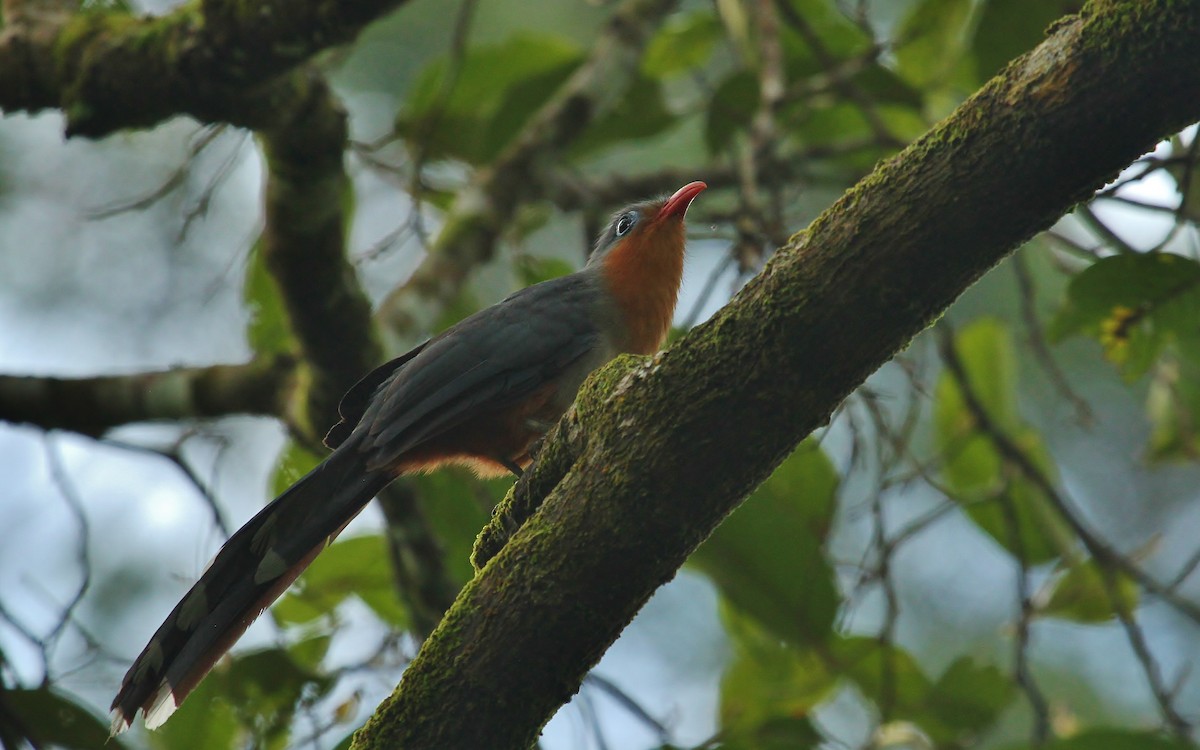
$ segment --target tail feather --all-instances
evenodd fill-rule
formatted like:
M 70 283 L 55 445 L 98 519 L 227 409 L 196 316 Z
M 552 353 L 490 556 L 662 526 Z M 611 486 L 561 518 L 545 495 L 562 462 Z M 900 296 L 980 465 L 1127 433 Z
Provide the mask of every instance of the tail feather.
M 112 706 L 114 734 L 129 727 L 140 708 L 145 714 L 147 726 L 152 728 L 162 723 L 267 606 L 282 594 L 319 553 L 393 477 L 386 473 L 368 470 L 364 457 L 354 444 L 346 444 L 262 510 L 227 541 L 203 575 L 169 615 L 127 672 Z

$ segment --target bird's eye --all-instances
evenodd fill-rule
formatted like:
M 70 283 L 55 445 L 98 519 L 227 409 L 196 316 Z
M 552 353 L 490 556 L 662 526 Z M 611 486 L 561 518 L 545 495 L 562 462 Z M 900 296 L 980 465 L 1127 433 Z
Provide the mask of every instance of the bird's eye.
M 618 220 L 615 231 L 616 236 L 619 237 L 624 236 L 632 228 L 636 221 L 636 214 L 632 213 L 623 214 Z

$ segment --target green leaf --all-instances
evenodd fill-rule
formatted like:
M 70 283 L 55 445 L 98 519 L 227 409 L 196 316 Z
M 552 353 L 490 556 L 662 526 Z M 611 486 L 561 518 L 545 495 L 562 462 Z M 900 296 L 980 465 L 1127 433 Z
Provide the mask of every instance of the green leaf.
M 989 78 L 1011 60 L 1033 48 L 1043 41 L 1047 27 L 1054 21 L 1078 6 L 1077 0 L 985 0 L 972 44 L 973 51 L 980 77 Z
M 156 731 L 146 733 L 153 746 L 162 750 L 221 750 L 245 747 L 246 732 L 239 724 L 236 713 L 225 692 L 226 687 L 220 675 L 225 666 L 223 661 L 194 690 L 165 724 Z
M 808 718 L 781 715 L 773 717 L 754 727 L 736 732 L 726 733 L 720 746 L 724 750 L 796 750 L 800 748 L 817 747 L 823 738 Z
M 966 38 L 971 22 L 972 0 L 920 0 L 902 24 L 896 38 L 900 40 L 896 53 L 899 74 L 916 87 L 923 89 L 934 88 L 942 84 L 955 72 L 961 72 Z
M 959 746 L 961 738 L 974 736 L 994 724 L 1015 695 L 1015 687 L 1011 679 L 994 666 L 977 664 L 968 657 L 962 657 L 953 662 L 936 682 L 931 682 L 909 653 L 895 645 L 885 645 L 874 639 L 851 637 L 834 643 L 833 652 L 841 673 L 855 682 L 862 694 L 880 706 L 886 706 L 893 719 L 914 723 L 940 746 Z
M 570 149 L 572 155 L 577 156 L 626 141 L 647 138 L 663 132 L 676 122 L 676 117 L 666 108 L 660 81 L 639 74 L 613 107 L 604 112 L 577 140 Z
M 887 703 L 893 709 L 911 714 L 921 710 L 932 687 L 928 678 L 908 652 L 895 645 L 886 646 L 874 639 L 862 637 L 840 638 L 832 644 L 832 651 L 842 674 L 856 683 L 863 695 L 880 704 Z
M 1101 259 L 1075 277 L 1068 287 L 1066 300 L 1047 331 L 1055 341 L 1083 332 L 1098 339 L 1108 359 L 1120 367 L 1127 379 L 1134 379 L 1146 372 L 1168 343 L 1174 343 L 1183 355 L 1200 361 L 1200 327 L 1194 324 L 1200 315 L 1200 263 L 1168 253 L 1118 255 Z
M 1146 411 L 1151 427 L 1148 449 L 1148 459 L 1158 462 L 1175 460 L 1192 462 L 1200 455 L 1200 366 L 1190 359 L 1165 357 L 1155 368 L 1146 396 Z
M 270 482 L 273 495 L 278 496 L 288 489 L 319 464 L 324 459 L 308 450 L 297 441 L 289 439 L 284 449 L 277 460 Z
M 1073 547 L 1074 536 L 1033 482 L 1016 471 L 1006 471 L 994 437 L 980 431 L 976 416 L 968 404 L 958 382 L 949 372 L 942 373 L 935 390 L 934 422 L 936 447 L 943 460 L 941 478 L 974 521 L 997 542 L 1032 565 L 1057 558 Z M 1015 349 L 1008 328 L 996 319 L 983 318 L 962 329 L 955 338 L 955 347 L 972 391 L 991 424 L 1008 438 L 1051 481 L 1056 475 L 1054 464 L 1038 433 L 1021 422 L 1016 405 L 1017 374 Z M 1009 517 L 1015 515 L 1015 533 Z
M 119 749 L 124 746 L 115 740 L 109 740 L 109 727 L 103 722 L 66 696 L 48 687 L 42 687 L 37 689 L 21 690 L 0 689 L 0 705 L 4 709 L 0 716 L 0 722 L 14 722 L 18 724 L 17 731 L 27 733 L 29 738 L 43 747 L 65 748 L 69 750 L 90 750 L 101 747 L 113 747 Z
M 302 667 L 309 670 L 315 670 L 319 667 L 327 652 L 331 641 L 331 636 L 322 634 L 290 644 L 287 648 L 288 653 L 294 661 Z
M 821 550 L 831 522 L 838 480 L 833 467 L 815 442 L 805 441 L 739 509 L 733 512 L 691 558 L 691 563 L 712 579 L 728 602 L 756 620 L 777 637 L 797 646 L 823 642 L 829 635 L 839 599 L 833 583 L 833 573 Z
M 444 559 L 448 573 L 457 584 L 463 585 L 473 577 L 474 571 L 470 564 L 470 555 L 477 535 L 490 518 L 490 509 L 515 481 L 511 476 L 490 480 L 481 480 L 465 469 L 442 469 L 432 474 L 410 477 L 416 488 L 425 516 L 445 551 Z
M 849 81 L 869 95 L 871 99 L 881 104 L 902 105 L 910 110 L 917 110 L 922 104 L 923 100 L 921 91 L 911 85 L 889 68 L 877 63 L 872 63 L 853 75 Z
M 990 438 L 976 434 L 968 444 L 988 457 L 984 461 L 994 468 L 993 484 L 976 486 L 959 483 L 965 470 L 954 458 L 947 462 L 958 466 L 958 474 L 946 473 L 947 485 L 956 491 L 956 498 L 964 503 L 964 509 L 979 527 L 993 537 L 999 544 L 1031 565 L 1047 562 L 1069 553 L 1075 546 L 1074 533 L 1031 480 L 1015 471 L 1001 471 L 1001 460 Z M 1039 434 L 1031 428 L 1023 427 L 1007 434 L 1020 451 L 1047 477 L 1053 479 L 1057 472 Z
M 860 108 L 855 104 L 839 99 L 825 101 L 816 106 L 805 103 L 798 103 L 792 107 L 785 108 L 784 114 L 794 120 L 791 131 L 803 144 L 831 144 L 864 137 L 870 133 L 870 127 Z
M 941 374 L 935 390 L 934 424 L 937 450 L 944 459 L 942 475 L 954 493 L 975 499 L 991 496 L 1002 487 L 1001 461 L 989 437 L 977 432 L 977 419 L 969 407 L 955 378 L 948 372 Z M 1017 421 L 1015 401 L 1016 376 L 1015 351 L 1007 327 L 996 319 L 983 318 L 962 329 L 955 337 L 955 347 L 972 390 L 986 414 L 998 427 L 1011 429 Z
M 1195 746 L 1186 739 L 1170 738 L 1157 733 L 1114 729 L 1094 729 L 1083 732 L 1067 739 L 1058 739 L 1039 745 L 1021 744 L 1004 746 L 1004 750 L 1194 750 Z
M 541 204 L 529 204 L 520 206 L 514 214 L 503 234 L 504 240 L 517 244 L 529 237 L 548 223 L 554 215 L 554 211 L 547 205 Z
M 159 732 L 150 734 L 156 745 L 166 750 L 236 748 L 243 747 L 280 748 L 285 747 L 296 707 L 301 700 L 315 700 L 328 693 L 335 680 L 318 675 L 300 666 L 283 649 L 267 649 L 223 659 Z
M 243 285 L 243 298 L 249 317 L 246 334 L 251 350 L 260 355 L 276 354 L 292 350 L 294 343 L 287 321 L 287 315 L 277 285 L 266 266 L 261 237 L 251 251 Z
M 274 714 L 290 716 L 293 708 L 303 695 L 307 699 L 320 697 L 332 687 L 334 680 L 302 667 L 284 649 L 265 649 L 244 654 L 235 658 L 229 668 L 221 673 L 225 694 L 243 714 L 257 717 Z
M 721 608 L 722 619 L 736 655 L 724 673 L 721 684 L 720 716 L 722 729 L 735 733 L 752 733 L 754 729 L 779 717 L 802 717 L 832 694 L 839 678 L 828 669 L 815 649 L 799 649 L 791 647 L 763 629 L 757 622 L 726 603 Z
M 642 73 L 653 78 L 663 78 L 702 66 L 709 58 L 715 45 L 723 37 L 721 23 L 711 11 L 703 10 L 681 15 L 672 16 L 658 31 L 648 45 L 642 60 Z
M 474 164 L 483 164 L 493 159 L 512 139 L 530 118 L 552 95 L 582 60 L 582 51 L 570 41 L 550 34 L 520 33 L 499 44 L 470 48 L 455 74 L 445 59 L 433 63 L 422 73 L 397 121 L 397 132 L 422 146 L 430 156 L 459 158 Z
M 749 71 L 739 71 L 729 76 L 717 86 L 710 103 L 706 118 L 705 129 L 705 142 L 710 154 L 716 155 L 728 147 L 736 132 L 744 129 L 748 126 L 759 103 L 759 85 L 755 76 Z
M 347 596 L 356 595 L 384 621 L 398 628 L 406 627 L 408 618 L 397 597 L 385 539 L 378 535 L 368 535 L 338 541 L 322 552 L 291 589 L 271 609 L 272 616 L 282 625 L 304 624 L 333 611 Z
M 955 337 L 955 347 L 972 390 L 991 421 L 1002 429 L 1009 430 L 1017 427 L 1019 422 L 1016 401 L 1017 376 L 1016 353 L 1011 334 L 1006 324 L 995 318 L 981 318 L 962 328 Z M 946 436 L 956 435 L 966 425 L 962 420 L 962 395 L 952 378 L 945 377 L 938 382 L 938 403 L 951 411 L 936 417 L 939 434 Z
M 1051 506 L 1043 493 L 1026 478 L 1014 475 L 1006 481 L 995 494 L 985 499 L 967 500 L 965 510 L 974 522 L 1003 547 L 1022 559 L 1028 565 L 1036 565 L 1062 557 L 1073 551 L 1076 545 L 1073 531 Z M 1022 451 L 1034 461 L 1048 477 L 1054 477 L 1055 473 L 1038 434 L 1030 429 L 1025 429 L 1016 440 Z M 1010 518 L 1010 514 L 1015 517 L 1015 525 Z
M 557 258 L 524 254 L 517 257 L 516 262 L 516 268 L 522 285 L 528 286 L 569 274 L 575 270 L 569 263 Z
M 820 42 L 825 51 L 831 58 L 842 60 L 865 55 L 874 41 L 839 8 L 829 0 L 786 0 L 794 12 L 788 13 L 784 7 L 780 9 L 780 40 L 786 80 L 799 81 L 809 77 L 825 75 L 827 63 L 823 63 L 815 53 L 807 34 L 798 30 L 792 18 L 797 18 Z M 760 58 L 756 47 L 750 59 Z
M 1016 691 L 1014 681 L 994 666 L 977 664 L 969 657 L 964 656 L 954 661 L 931 688 L 926 703 L 926 716 L 918 717 L 920 725 L 938 742 L 949 744 L 962 735 L 976 735 L 994 724 L 1002 711 L 1011 703 Z
M 1115 605 L 1130 613 L 1136 608 L 1139 592 L 1136 583 L 1127 576 L 1116 572 L 1108 573 L 1099 569 L 1093 560 L 1074 564 L 1056 583 L 1049 601 L 1040 613 L 1079 622 L 1096 623 L 1112 620 L 1116 615 Z M 1105 574 L 1113 576 L 1112 584 L 1116 601 L 1109 594 L 1104 579 Z

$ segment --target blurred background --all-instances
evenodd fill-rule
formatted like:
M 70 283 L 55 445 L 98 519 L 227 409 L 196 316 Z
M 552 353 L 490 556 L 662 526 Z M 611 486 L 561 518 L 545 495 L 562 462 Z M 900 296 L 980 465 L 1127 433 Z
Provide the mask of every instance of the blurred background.
M 1200 441 L 1200 262 L 1195 128 L 1162 142 L 1084 205 L 997 267 L 843 405 L 657 594 L 545 731 L 542 748 L 983 748 L 1045 745 L 1108 749 L 1189 747 L 1200 708 L 1200 575 Z M 347 114 L 344 252 L 391 356 L 519 287 L 577 269 L 612 210 L 700 178 L 711 185 L 688 213 L 689 253 L 676 333 L 705 321 L 795 233 L 882 159 L 900 151 L 1082 4 L 1063 0 L 736 0 L 696 1 L 413 0 L 316 62 Z M 147 372 L 263 362 L 301 351 L 262 248 L 269 227 L 262 200 L 274 177 L 260 134 L 183 118 L 97 140 L 65 139 L 62 115 L 9 113 L 0 120 L 0 375 L 85 380 L 105 375 L 135 389 Z M 0 740 L 98 748 L 107 734 L 106 708 L 131 660 L 229 534 L 315 461 L 314 432 L 285 394 L 250 411 L 74 429 L 26 415 L 32 380 L 0 379 Z M 469 547 L 510 480 L 482 482 L 463 470 L 404 481 L 384 513 L 373 503 L 157 733 L 136 727 L 109 748 L 339 748 L 390 691 L 443 607 L 470 575 Z M 152 3 L 94 11 L 170 13 L 172 5 Z M 566 95 L 586 98 L 591 108 L 562 120 Z M 464 230 L 481 200 L 492 208 L 479 232 Z

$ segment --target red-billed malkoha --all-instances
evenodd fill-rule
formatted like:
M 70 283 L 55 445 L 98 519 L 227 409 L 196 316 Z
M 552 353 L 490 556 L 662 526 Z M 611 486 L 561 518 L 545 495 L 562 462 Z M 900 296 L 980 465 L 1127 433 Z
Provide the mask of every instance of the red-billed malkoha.
M 112 705 L 114 732 L 127 728 L 141 709 L 151 729 L 163 722 L 258 615 L 281 594 L 370 499 L 397 476 L 450 463 L 466 463 L 485 476 L 519 470 L 530 462 L 529 448 L 566 410 L 586 376 L 621 352 L 651 354 L 662 344 L 671 323 L 683 267 L 685 211 L 706 184 L 692 181 L 667 198 L 632 205 L 614 216 L 583 270 L 524 289 L 470 317 L 369 374 L 346 394 L 340 405 L 341 420 L 325 438 L 333 454 L 267 506 L 228 540 L 208 569 L 166 619 L 129 670 Z

